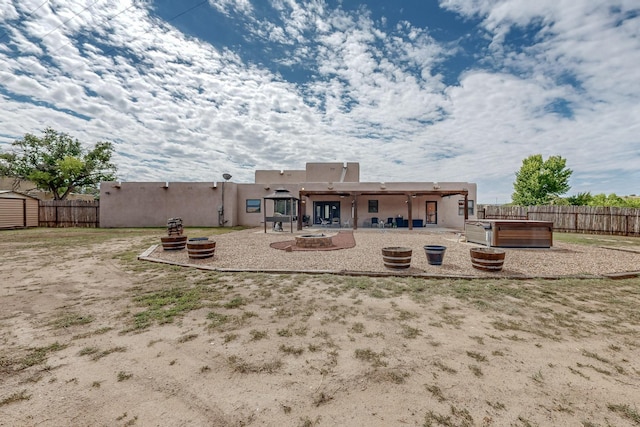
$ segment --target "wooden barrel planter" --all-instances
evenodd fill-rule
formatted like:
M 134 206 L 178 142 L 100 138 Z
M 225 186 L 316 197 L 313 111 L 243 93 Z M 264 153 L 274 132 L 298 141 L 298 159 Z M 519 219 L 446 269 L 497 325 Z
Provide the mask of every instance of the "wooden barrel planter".
M 213 257 L 215 252 L 216 242 L 214 241 L 209 241 L 208 238 L 196 238 L 192 239 L 189 239 L 187 243 L 188 257 L 191 259 L 203 259 Z
M 405 247 L 386 247 L 382 249 L 382 253 L 384 265 L 387 268 L 396 270 L 397 269 L 405 269 L 410 267 L 412 254 L 412 249 Z
M 435 245 L 425 245 L 424 248 L 427 259 L 429 265 L 442 265 L 444 255 L 446 248 L 445 246 Z
M 506 252 L 504 250 L 491 248 L 471 248 L 470 251 L 471 261 L 474 268 L 486 271 L 496 272 L 502 270 Z
M 164 250 L 181 250 L 185 248 L 188 239 L 186 235 L 179 235 L 177 236 L 165 236 L 161 237 L 162 246 Z

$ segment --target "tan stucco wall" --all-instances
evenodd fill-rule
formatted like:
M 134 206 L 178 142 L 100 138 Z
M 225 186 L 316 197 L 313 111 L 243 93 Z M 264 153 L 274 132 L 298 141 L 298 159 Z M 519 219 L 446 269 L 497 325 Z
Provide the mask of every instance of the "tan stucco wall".
M 168 188 L 164 188 L 165 182 L 124 182 L 119 185 L 115 182 L 102 182 L 100 188 L 100 209 L 101 227 L 149 227 L 166 226 L 168 218 L 181 217 L 185 226 L 218 226 L 218 214 L 217 210 L 222 204 L 222 183 L 218 182 L 217 187 L 213 189 L 213 183 L 170 182 Z M 233 225 L 235 215 L 236 183 L 226 182 L 225 187 L 225 218 L 229 221 L 226 225 Z
M 306 181 L 306 172 L 302 170 L 284 170 L 280 171 L 276 170 L 255 170 L 255 183 L 262 184 L 266 187 L 276 186 L 276 184 L 295 184 Z
M 262 184 L 272 187 L 278 184 L 296 184 L 306 182 L 320 182 L 324 183 L 329 182 L 359 182 L 359 176 L 360 172 L 359 163 L 355 162 L 337 162 L 333 163 L 306 163 L 305 170 L 255 170 L 255 183 Z
M 359 163 L 345 162 L 347 163 L 338 162 L 334 163 L 306 163 L 306 180 L 301 182 L 342 182 L 351 182 L 349 183 L 359 182 Z M 344 171 L 344 179 L 341 179 Z

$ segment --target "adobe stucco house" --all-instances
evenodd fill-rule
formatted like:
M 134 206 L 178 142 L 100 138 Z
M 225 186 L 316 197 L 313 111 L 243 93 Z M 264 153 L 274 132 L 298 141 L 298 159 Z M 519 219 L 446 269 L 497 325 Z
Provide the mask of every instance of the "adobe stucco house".
M 360 163 L 340 163 L 307 163 L 305 170 L 256 170 L 254 183 L 241 184 L 230 181 L 212 182 L 102 182 L 100 188 L 100 209 L 101 227 L 139 227 L 166 226 L 168 218 L 181 217 L 185 226 L 264 226 L 277 220 L 284 224 L 283 230 L 298 229 L 307 224 L 346 226 L 354 228 L 376 226 L 376 222 L 409 229 L 434 225 L 463 229 L 465 219 L 475 219 L 476 184 L 464 182 L 360 182 Z

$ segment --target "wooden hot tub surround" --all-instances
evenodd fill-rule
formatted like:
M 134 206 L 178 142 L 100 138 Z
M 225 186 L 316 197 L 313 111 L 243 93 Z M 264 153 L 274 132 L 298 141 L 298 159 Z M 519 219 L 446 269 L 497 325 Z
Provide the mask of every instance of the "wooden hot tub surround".
M 521 220 L 508 220 L 486 219 L 485 220 L 467 221 L 465 224 L 465 237 L 468 242 L 477 243 L 492 247 L 521 248 L 550 248 L 553 244 L 553 222 L 545 221 Z

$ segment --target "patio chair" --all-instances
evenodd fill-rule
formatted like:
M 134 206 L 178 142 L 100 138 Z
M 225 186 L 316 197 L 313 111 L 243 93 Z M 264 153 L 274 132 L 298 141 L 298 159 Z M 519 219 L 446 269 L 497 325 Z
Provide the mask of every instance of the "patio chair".
M 372 217 L 371 220 L 371 227 L 375 227 L 379 226 L 379 221 L 378 217 Z
M 322 227 L 331 225 L 329 224 L 331 223 L 327 220 L 321 217 L 318 218 L 320 224 Z

